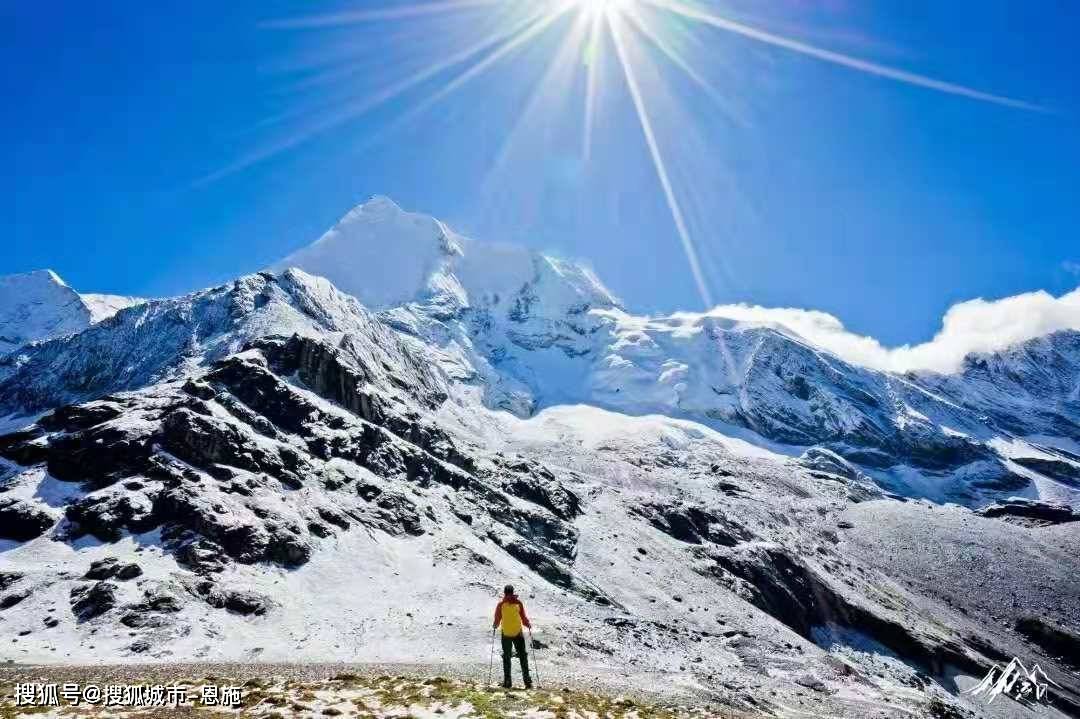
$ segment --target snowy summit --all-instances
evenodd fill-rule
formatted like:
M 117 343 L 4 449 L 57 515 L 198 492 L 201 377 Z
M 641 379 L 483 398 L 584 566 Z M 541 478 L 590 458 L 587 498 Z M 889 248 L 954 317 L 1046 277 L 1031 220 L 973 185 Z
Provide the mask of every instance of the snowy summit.
M 267 270 L 181 297 L 145 300 L 100 319 L 128 301 L 88 300 L 47 272 L 3 278 L 0 305 L 5 349 L 0 364 L 0 636 L 12 658 L 36 663 L 158 660 L 486 662 L 493 601 L 508 582 L 525 598 L 542 647 L 533 656 L 548 676 L 578 677 L 599 668 L 608 681 L 673 696 L 708 697 L 736 710 L 779 715 L 800 702 L 817 714 L 861 717 L 870 704 L 890 717 L 947 716 L 979 706 L 956 687 L 975 686 L 994 660 L 1033 653 L 1060 684 L 1054 700 L 1065 715 L 1080 710 L 1080 685 L 1067 674 L 1070 654 L 1080 650 L 1080 536 L 1080 331 L 1064 329 L 968 358 L 957 373 L 886 372 L 849 361 L 780 322 L 710 313 L 646 316 L 624 307 L 591 271 L 576 263 L 461 237 L 439 221 L 378 198 L 354 209 L 319 240 Z

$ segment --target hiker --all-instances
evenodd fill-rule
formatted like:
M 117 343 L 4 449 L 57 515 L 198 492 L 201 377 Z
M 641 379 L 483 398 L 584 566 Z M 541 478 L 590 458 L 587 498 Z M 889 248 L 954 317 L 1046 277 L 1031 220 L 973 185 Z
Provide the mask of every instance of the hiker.
M 516 596 L 513 585 L 505 585 L 503 597 L 496 607 L 493 626 L 493 631 L 501 626 L 502 654 L 504 676 L 503 687 L 511 688 L 511 653 L 513 649 L 519 658 L 524 686 L 527 690 L 532 687 L 525 639 L 522 626 L 532 629 L 522 601 Z

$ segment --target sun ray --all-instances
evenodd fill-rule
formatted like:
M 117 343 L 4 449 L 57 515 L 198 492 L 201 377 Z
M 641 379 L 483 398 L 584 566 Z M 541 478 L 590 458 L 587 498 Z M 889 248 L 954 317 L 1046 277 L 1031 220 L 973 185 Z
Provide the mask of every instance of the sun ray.
M 541 13 L 539 17 L 534 16 L 532 23 L 520 32 L 502 42 L 481 60 L 472 65 L 436 92 L 424 99 L 392 123 L 391 130 L 407 123 L 426 112 L 436 104 L 490 68 L 507 55 L 541 33 L 564 15 L 576 5 L 574 1 L 562 3 L 558 8 Z
M 662 189 L 700 296 L 705 306 L 710 308 L 714 304 L 702 270 L 697 250 L 687 227 L 682 210 L 678 201 L 656 138 L 633 65 L 628 57 L 622 33 L 621 20 L 618 16 L 613 15 L 608 18 L 607 26 L 610 30 L 618 59 L 620 64 Z
M 737 120 L 728 103 L 713 86 L 680 55 L 676 52 L 666 40 L 649 27 L 637 8 L 632 5 L 623 11 L 623 15 L 631 21 L 637 31 L 645 37 L 673 63 L 681 70 L 712 100 L 733 120 Z
M 381 63 L 362 46 L 345 45 L 349 53 L 332 63 L 321 60 L 308 68 L 321 70 L 283 89 L 288 93 L 303 93 L 337 83 L 346 90 L 313 106 L 308 102 L 266 121 L 269 127 L 297 117 L 296 124 L 308 124 L 194 183 L 204 185 L 275 156 L 393 101 L 412 99 L 376 131 L 364 133 L 364 147 L 374 145 L 496 67 L 525 58 L 524 47 L 548 49 L 541 39 L 560 19 L 573 12 L 565 40 L 557 46 L 520 112 L 512 116 L 483 183 L 490 186 L 521 147 L 520 138 L 529 131 L 549 145 L 553 132 L 570 132 L 570 143 L 575 143 L 577 109 L 569 126 L 555 121 L 558 113 L 583 101 L 580 160 L 573 173 L 592 163 L 598 129 L 598 104 L 605 96 L 609 55 L 616 82 L 625 83 L 663 196 L 703 304 L 713 304 L 706 276 L 731 281 L 712 264 L 715 254 L 701 254 L 688 226 L 686 210 L 696 211 L 715 202 L 718 193 L 736 196 L 739 190 L 718 190 L 713 166 L 694 166 L 697 156 L 715 158 L 715 149 L 692 132 L 696 125 L 683 123 L 679 143 L 658 135 L 675 113 L 708 105 L 682 105 L 689 97 L 671 95 L 662 75 L 651 76 L 670 65 L 691 81 L 695 94 L 703 94 L 741 128 L 752 128 L 742 117 L 734 88 L 717 86 L 690 50 L 704 50 L 704 45 L 684 46 L 678 41 L 711 38 L 713 29 L 867 74 L 955 96 L 1029 111 L 1052 112 L 1040 105 L 876 63 L 754 27 L 717 14 L 695 0 L 415 0 L 409 4 L 375 7 L 265 21 L 260 27 L 276 29 L 334 29 L 366 23 L 404 22 L 424 37 L 400 45 L 416 49 L 420 68 L 396 66 L 389 85 L 361 95 L 350 86 L 366 74 L 357 57 Z M 693 165 L 695 181 L 676 188 L 668 167 L 684 172 Z M 398 47 L 393 37 L 383 36 L 381 47 Z M 582 65 L 572 59 L 584 57 L 585 78 L 578 74 Z M 432 24 L 446 20 L 449 34 Z M 707 201 L 698 196 L 704 191 L 715 193 Z M 468 41 L 456 34 L 458 29 L 468 33 Z M 678 84 L 677 89 L 684 92 L 690 84 Z M 696 182 L 706 176 L 714 183 Z
M 589 20 L 590 31 L 587 49 L 587 70 L 583 146 L 583 159 L 588 162 L 591 156 L 599 66 L 600 61 L 599 54 L 600 50 L 601 32 L 604 20 L 603 14 L 594 12 Z
M 480 41 L 433 63 L 387 88 L 353 103 L 305 129 L 268 147 L 258 150 L 235 162 L 195 181 L 192 185 L 197 187 L 211 183 L 291 149 L 312 138 L 350 121 L 402 95 L 412 89 L 476 55 L 502 43 L 509 43 L 547 16 L 546 10 L 533 14 L 504 32 Z
M 516 138 L 523 132 L 524 122 L 538 111 L 547 95 L 558 90 L 557 83 L 560 73 L 572 67 L 573 58 L 584 40 L 585 32 L 591 32 L 592 22 L 580 14 L 572 30 L 568 34 L 552 57 L 547 68 L 534 88 L 517 121 L 508 134 L 492 167 L 492 172 L 498 171 L 507 160 L 508 150 Z
M 334 27 L 378 21 L 407 19 L 432 15 L 456 12 L 462 10 L 499 4 L 504 0 L 445 0 L 441 2 L 421 3 L 392 8 L 380 8 L 271 20 L 261 23 L 259 27 L 271 29 L 308 29 Z
M 807 43 L 771 33 L 697 9 L 677 0 L 639 0 L 654 6 L 707 25 L 761 42 L 865 73 L 948 94 L 1019 109 L 1038 112 L 1049 112 L 1048 108 L 1030 102 L 985 92 L 969 87 L 867 61 L 856 57 L 818 47 Z

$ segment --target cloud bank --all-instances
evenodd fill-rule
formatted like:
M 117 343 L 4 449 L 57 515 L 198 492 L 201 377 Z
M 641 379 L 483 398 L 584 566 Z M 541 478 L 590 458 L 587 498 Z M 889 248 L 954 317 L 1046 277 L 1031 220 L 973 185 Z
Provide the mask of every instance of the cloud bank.
M 1080 329 L 1080 286 L 1075 290 L 1056 298 L 1043 290 L 990 301 L 975 299 L 953 305 L 944 315 L 941 328 L 933 339 L 925 343 L 891 348 L 883 346 L 877 339 L 849 332 L 838 318 L 824 312 L 790 308 L 768 308 L 746 305 L 727 305 L 715 307 L 708 315 L 746 322 L 757 322 L 783 325 L 809 342 L 833 353 L 850 362 L 875 369 L 890 371 L 927 370 L 949 373 L 959 370 L 965 356 L 974 352 L 992 352 L 1061 329 Z

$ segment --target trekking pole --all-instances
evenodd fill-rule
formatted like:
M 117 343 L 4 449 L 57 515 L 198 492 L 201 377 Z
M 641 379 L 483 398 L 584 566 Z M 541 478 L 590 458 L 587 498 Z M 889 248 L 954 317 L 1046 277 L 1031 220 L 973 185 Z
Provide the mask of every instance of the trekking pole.
M 533 656 L 533 666 L 536 676 L 536 686 L 539 688 L 541 684 L 537 654 L 534 651 Z M 535 641 L 530 627 L 529 629 L 528 627 L 530 648 L 535 649 L 536 647 Z
M 496 629 L 493 628 L 491 636 L 491 647 L 489 661 L 488 686 L 492 683 L 493 660 L 494 650 L 494 641 L 495 637 Z

